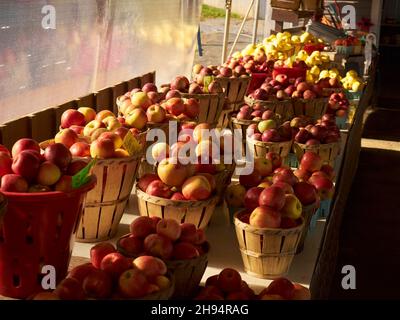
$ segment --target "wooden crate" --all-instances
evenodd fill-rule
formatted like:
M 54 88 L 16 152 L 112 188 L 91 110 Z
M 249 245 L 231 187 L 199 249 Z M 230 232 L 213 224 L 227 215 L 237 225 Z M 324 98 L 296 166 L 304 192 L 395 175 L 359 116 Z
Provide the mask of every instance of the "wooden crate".
M 248 224 L 241 221 L 240 218 L 245 212 L 237 212 L 234 216 L 234 221 L 236 233 L 243 262 L 245 271 L 252 276 L 260 278 L 275 278 L 283 276 L 288 272 L 299 243 L 304 227 L 304 223 L 294 228 L 286 229 L 256 228 Z
M 202 123 L 217 124 L 225 103 L 225 93 L 211 94 L 195 94 L 181 93 L 182 98 L 193 98 L 198 100 L 200 104 L 200 112 L 197 121 L 198 123 Z
M 111 238 L 116 234 L 118 227 L 131 193 L 136 176 L 141 155 L 136 157 L 98 160 L 92 169 L 92 173 L 97 177 L 97 186 L 87 194 L 85 205 L 85 209 L 80 222 L 76 236 L 77 241 L 82 242 L 94 242 L 106 240 Z
M 321 158 L 324 164 L 328 164 L 334 167 L 336 158 L 340 153 L 341 145 L 341 141 L 332 143 L 324 144 L 307 146 L 306 144 L 302 144 L 295 142 L 293 144 L 293 150 L 297 158 L 299 163 L 301 159 L 305 152 L 310 151 L 318 154 Z
M 153 196 L 149 195 L 137 188 L 136 187 L 136 192 L 138 200 L 139 213 L 143 216 L 156 216 L 163 218 L 173 219 L 181 223 L 185 222 L 192 223 L 198 228 L 205 229 L 209 222 L 213 213 L 218 200 L 218 195 L 204 201 L 177 201 Z

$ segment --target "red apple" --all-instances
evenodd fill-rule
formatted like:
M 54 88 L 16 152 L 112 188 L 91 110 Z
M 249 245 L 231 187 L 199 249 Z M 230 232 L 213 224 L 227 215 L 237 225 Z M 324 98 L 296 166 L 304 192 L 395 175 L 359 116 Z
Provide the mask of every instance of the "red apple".
M 140 254 L 144 251 L 143 246 L 143 240 L 142 238 L 131 235 L 130 236 L 121 238 L 119 241 L 119 245 L 124 251 L 127 255 L 132 256 L 136 256 Z
M 278 181 L 274 183 L 273 184 L 272 186 L 280 188 L 286 193 L 284 194 L 294 194 L 293 186 L 285 182 L 281 181 Z
M 195 246 L 191 243 L 187 242 L 180 242 L 174 245 L 172 256 L 174 260 L 184 260 L 193 259 L 199 256 L 199 253 Z
M 78 134 L 73 130 L 69 128 L 65 128 L 67 129 L 63 129 L 56 134 L 55 139 L 54 138 L 55 143 L 60 143 L 64 144 L 67 148 L 69 148 L 75 143 L 78 141 Z
M 240 274 L 235 270 L 230 268 L 226 268 L 222 270 L 218 276 L 218 281 L 217 279 L 218 287 L 225 293 L 229 293 L 237 291 L 240 291 L 241 285 L 242 280 Z
M 56 143 L 50 145 L 45 149 L 44 154 L 45 159 L 55 164 L 62 170 L 66 169 L 70 163 L 72 159 L 72 157 L 71 153 L 67 147 L 60 143 Z
M 85 167 L 87 166 L 88 162 L 88 160 L 82 159 L 74 159 L 69 165 L 67 169 L 66 174 L 70 176 L 73 176 L 79 172 Z
M 284 299 L 291 300 L 293 297 L 295 292 L 295 288 L 292 282 L 289 280 L 285 278 L 279 278 L 272 281 L 266 290 L 266 293 L 270 294 L 274 294 L 282 296 Z
M 158 222 L 156 229 L 157 234 L 164 236 L 168 238 L 173 241 L 174 241 L 178 240 L 181 234 L 181 229 L 180 225 L 176 220 L 170 219 L 163 219 Z
M 147 292 L 148 286 L 149 284 L 144 273 L 136 268 L 127 270 L 119 276 L 118 285 L 119 291 L 123 297 L 128 298 L 138 298 L 144 296 Z
M 97 269 L 91 264 L 93 263 L 86 263 L 75 267 L 68 273 L 67 278 L 73 278 L 79 281 L 79 283 L 83 284 L 84 279 L 91 273 L 95 272 Z
M 1 186 L 0 190 L 3 192 L 27 192 L 29 187 L 28 183 L 24 178 L 19 175 L 15 174 L 5 174 L 1 179 Z
M 62 300 L 84 300 L 85 298 L 85 293 L 79 281 L 73 278 L 66 278 L 61 281 L 53 292 L 55 294 Z
M 198 117 L 200 110 L 200 106 L 199 101 L 193 98 L 190 98 L 185 102 L 184 107 L 184 113 L 191 118 L 195 118 Z
M 154 233 L 156 232 L 156 228 L 155 228 L 153 219 L 149 217 L 145 216 L 140 216 L 131 222 L 130 227 L 130 232 L 133 236 L 137 237 L 144 238 L 150 234 Z
M 159 180 L 155 180 L 148 184 L 145 192 L 150 195 L 159 197 L 164 198 L 170 198 L 173 192 L 170 188 L 170 187 L 163 183 L 163 182 Z
M 183 195 L 182 193 L 178 192 L 174 192 L 171 197 L 170 199 L 176 201 L 185 201 L 187 200 Z
M 315 153 L 310 151 L 306 151 L 302 157 L 300 163 L 301 168 L 306 170 L 310 172 L 312 172 L 320 170 L 322 166 L 322 160 L 320 156 Z
M 146 252 L 151 255 L 164 259 L 170 259 L 172 255 L 173 250 L 173 246 L 172 241 L 168 238 L 164 236 L 156 234 L 150 234 L 145 238 L 144 243 L 144 247 Z
M 73 109 L 69 109 L 65 111 L 64 112 L 61 117 L 61 127 L 64 128 L 68 128 L 73 125 L 81 126 L 85 126 L 86 122 L 85 117 L 82 113 L 77 110 Z
M 164 262 L 160 259 L 156 257 L 150 256 L 140 256 L 133 260 L 133 265 L 144 273 L 148 279 L 154 279 L 158 276 L 166 275 L 167 271 L 167 267 Z
M 281 224 L 281 215 L 278 210 L 277 212 L 276 210 L 266 206 L 260 206 L 255 209 L 252 212 L 249 219 L 249 224 L 255 227 L 262 228 L 279 228 Z M 264 189 L 267 190 L 269 189 Z
M 28 181 L 35 179 L 38 173 L 40 165 L 40 161 L 38 157 L 33 154 L 30 150 L 24 150 L 17 155 L 13 160 L 12 167 L 12 171 L 16 174 L 20 175 Z
M 211 186 L 206 177 L 200 175 L 197 175 L 190 177 L 183 183 L 182 188 L 182 193 L 186 199 L 190 200 L 199 201 L 208 199 L 211 195 L 212 191 Z
M 326 174 L 329 179 L 333 180 L 335 176 L 334 168 L 331 166 L 327 164 L 323 165 L 322 165 L 320 170 Z
M 131 264 L 129 260 L 121 254 L 117 252 L 112 252 L 103 257 L 100 264 L 100 269 L 104 271 L 108 274 L 113 278 L 118 278 L 124 271 L 128 270 L 131 266 Z
M 264 189 L 261 193 L 259 199 L 259 205 L 262 206 L 267 206 L 278 211 L 282 209 L 284 205 L 285 201 L 285 193 L 282 189 L 277 187 L 271 186 L 271 187 Z
M 105 272 L 101 270 L 96 269 L 95 271 L 87 275 L 83 282 L 83 290 L 85 291 L 86 295 L 92 298 L 97 299 L 105 299 L 111 296 L 112 290 L 112 278 Z
M 239 180 L 240 184 L 247 188 L 255 187 L 256 186 L 261 182 L 262 178 L 262 177 L 258 171 L 254 169 L 252 173 L 248 175 L 241 175 L 239 178 Z
M 298 181 L 297 177 L 293 174 L 292 170 L 288 168 L 289 169 L 284 169 L 277 173 L 273 175 L 273 183 L 275 183 L 279 181 L 288 183 L 288 184 L 292 186 Z
M 114 156 L 115 147 L 114 142 L 113 140 L 109 139 L 98 139 L 100 140 L 93 141 L 90 146 L 90 153 L 92 158 L 106 159 L 111 158 Z
M 73 157 L 90 157 L 90 146 L 88 143 L 84 142 L 75 142 L 69 149 Z
M 11 168 L 12 164 L 12 159 L 9 153 L 4 151 L 0 151 L 0 178 L 5 175 L 13 173 Z
M 310 184 L 304 181 L 303 182 L 299 182 L 294 185 L 293 188 L 296 196 L 300 201 L 303 205 L 310 205 L 316 202 L 317 198 L 317 194 L 315 188 Z
M 91 262 L 94 267 L 99 269 L 100 268 L 102 259 L 108 254 L 116 252 L 116 250 L 112 243 L 106 242 L 102 242 L 97 244 L 90 249 L 90 258 Z
M 196 226 L 192 223 L 182 223 L 180 227 L 181 227 L 181 235 L 179 239 L 181 241 L 187 242 L 194 243 L 197 241 L 197 230 Z
M 250 211 L 254 210 L 255 208 L 259 206 L 259 198 L 261 193 L 264 189 L 265 188 L 257 187 L 253 187 L 248 190 L 247 191 L 244 198 L 244 206 Z
M 148 186 L 151 182 L 159 179 L 157 175 L 156 174 L 148 173 L 144 175 L 138 180 L 137 185 L 139 188 L 140 189 L 145 192 Z
M 310 183 L 315 187 L 321 199 L 321 200 L 330 199 L 332 198 L 334 190 L 334 186 L 332 181 L 326 177 L 322 176 L 314 175 L 310 177 L 309 182 Z
M 33 150 L 39 153 L 40 153 L 40 147 L 38 143 L 35 140 L 27 138 L 22 138 L 15 142 L 12 148 L 11 154 L 12 156 L 12 158 L 14 158 L 20 153 L 23 151 L 28 150 Z

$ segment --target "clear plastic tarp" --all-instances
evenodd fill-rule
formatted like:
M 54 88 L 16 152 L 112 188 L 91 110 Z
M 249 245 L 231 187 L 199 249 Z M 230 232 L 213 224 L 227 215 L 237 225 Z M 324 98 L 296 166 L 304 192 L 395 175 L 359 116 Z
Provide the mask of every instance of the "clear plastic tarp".
M 156 69 L 157 84 L 168 83 L 176 74 L 189 76 L 197 43 L 196 38 L 200 13 L 200 0 L 55 0 L 51 1 L 37 0 L 0 0 L 0 124 L 5 122 L 50 106 L 54 106 Z

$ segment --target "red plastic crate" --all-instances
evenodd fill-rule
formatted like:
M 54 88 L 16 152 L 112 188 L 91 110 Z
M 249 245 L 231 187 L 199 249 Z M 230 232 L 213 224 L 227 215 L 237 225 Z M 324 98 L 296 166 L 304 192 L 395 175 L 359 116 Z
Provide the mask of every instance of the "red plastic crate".
M 74 238 L 82 211 L 86 193 L 96 185 L 96 179 L 93 175 L 90 181 L 82 187 L 71 192 L 21 193 L 3 192 L 8 202 L 4 215 L 0 220 L 0 294 L 8 297 L 24 299 L 41 290 L 41 273 L 43 265 L 51 265 L 55 267 L 58 282 L 65 277 L 73 248 Z

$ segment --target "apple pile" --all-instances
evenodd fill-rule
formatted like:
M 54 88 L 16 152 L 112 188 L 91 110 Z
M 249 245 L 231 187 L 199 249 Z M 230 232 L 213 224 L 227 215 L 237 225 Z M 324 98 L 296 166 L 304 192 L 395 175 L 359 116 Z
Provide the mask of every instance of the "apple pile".
M 147 83 L 140 89 L 134 89 L 124 95 L 117 98 L 117 104 L 119 108 L 119 112 L 126 118 L 129 118 L 129 114 L 135 109 L 140 108 L 144 110 L 147 117 L 147 121 L 151 123 L 164 123 L 170 120 L 192 120 L 197 118 L 199 114 L 199 104 L 198 100 L 191 98 L 188 99 L 182 98 L 180 92 L 176 90 L 170 90 L 169 87 L 161 87 L 162 92 L 158 93 L 156 85 L 152 83 Z
M 244 104 L 239 110 L 239 111 L 234 117 L 239 120 L 250 120 L 257 121 L 273 119 L 277 124 L 280 120 L 280 115 L 276 114 L 271 110 L 259 103 L 256 103 L 252 106 L 248 106 L 250 105 Z
M 87 161 L 80 159 L 72 160 L 72 155 L 69 149 L 61 143 L 57 143 L 47 146 L 42 155 L 39 145 L 34 139 L 24 138 L 15 142 L 10 153 L 8 149 L 0 144 L 0 179 L 1 177 L 0 191 L 7 192 L 27 192 L 31 193 L 57 191 L 67 192 L 72 191 L 72 177 L 87 165 Z
M 309 146 L 330 143 L 338 142 L 340 139 L 340 131 L 336 123 L 335 115 L 326 113 L 314 124 L 307 124 L 298 119 L 294 118 L 291 122 L 292 128 L 294 124 L 299 129 L 294 137 L 295 142 Z M 302 125 L 306 124 L 305 126 Z
M 329 166 L 323 166 L 323 172 L 315 173 L 315 177 L 309 181 L 308 180 L 314 172 L 321 171 L 322 165 L 322 161 L 318 155 L 314 154 L 311 156 L 307 155 L 303 162 L 302 167 L 294 172 L 290 168 L 282 166 L 282 159 L 278 154 L 270 152 L 264 157 L 256 157 L 254 160 L 254 169 L 252 173 L 248 175 L 240 175 L 238 184 L 229 185 L 226 195 L 226 200 L 229 207 L 238 208 L 245 208 L 245 211 L 238 217 L 244 222 L 256 227 L 265 228 L 291 228 L 296 226 L 301 222 L 300 218 L 302 213 L 303 206 L 311 205 L 319 202 L 319 193 L 323 198 L 325 195 L 320 193 L 321 181 L 325 172 L 330 174 L 329 178 L 332 178 L 333 172 Z M 316 179 L 318 182 L 318 187 L 314 185 Z
M 204 74 L 201 78 L 199 74 L 196 81 L 189 82 L 189 80 L 184 76 L 178 76 L 171 82 L 169 86 L 170 90 L 167 94 L 176 94 L 176 90 L 178 93 L 201 94 L 214 94 L 223 93 L 224 91 L 220 83 L 214 80 L 210 82 L 207 87 L 204 87 L 204 82 L 200 82 L 200 79 L 204 81 Z M 213 76 L 211 68 L 205 68 L 210 72 L 210 76 Z
M 248 285 L 241 277 L 240 273 L 234 269 L 230 268 L 224 268 L 218 275 L 214 275 L 208 278 L 205 283 L 204 287 L 200 288 L 199 292 L 194 299 L 197 300 L 252 300 L 256 299 L 256 295 L 252 289 Z
M 290 78 L 284 74 L 279 74 L 274 77 L 276 78 L 267 77 L 265 81 L 261 85 L 259 89 L 257 89 L 248 95 L 255 100 L 270 101 L 278 101 L 287 100 L 292 98 L 309 100 L 318 98 L 323 96 L 323 92 L 322 88 L 318 84 L 314 85 L 307 83 L 303 77 L 294 78 Z
M 209 65 L 211 66 L 206 67 L 200 64 L 194 65 L 192 71 L 193 77 L 195 82 L 200 85 L 203 85 L 204 81 L 204 77 L 209 76 L 213 76 L 217 78 L 236 78 L 249 75 L 246 70 L 243 66 L 239 64 L 232 68 L 231 68 L 227 62 L 221 66 Z
M 308 184 L 313 186 L 317 192 L 319 197 L 321 200 L 332 199 L 334 192 L 334 187 L 333 180 L 335 175 L 334 170 L 331 166 L 327 164 L 323 164 L 321 157 L 317 154 L 310 151 L 306 151 L 302 157 L 299 166 L 299 168 L 294 171 L 294 175 L 299 179 L 299 183 Z
M 69 109 L 64 112 L 61 117 L 61 127 L 59 132 L 55 135 L 54 142 L 63 144 L 69 149 L 73 157 L 96 157 L 100 159 L 129 157 L 129 153 L 123 148 L 123 141 L 128 131 L 132 133 L 134 137 L 137 137 L 141 130 L 145 129 L 147 122 L 147 116 L 138 109 L 138 113 L 132 113 L 131 116 L 125 119 L 121 117 L 116 117 L 110 110 L 104 110 L 97 113 L 92 108 L 82 107 L 77 110 Z
M 244 69 L 247 74 L 260 73 L 264 73 L 271 74 L 273 70 L 274 60 L 268 60 L 265 52 L 261 51 L 254 55 L 249 54 L 235 58 L 236 57 L 229 57 L 226 62 L 223 66 L 228 67 L 233 70 L 237 72 L 243 72 Z
M 294 133 L 290 125 L 290 121 L 286 121 L 281 125 L 277 127 L 277 121 L 273 119 L 269 119 L 265 120 L 261 120 L 258 124 L 252 124 L 247 127 L 246 132 L 247 137 L 254 141 L 271 142 L 280 142 L 289 141 L 293 139 Z
M 117 245 L 120 252 L 130 257 L 145 256 L 152 256 L 157 257 L 165 261 L 184 260 L 193 259 L 205 254 L 209 251 L 209 245 L 206 239 L 203 229 L 197 229 L 195 225 L 191 223 L 179 223 L 175 220 L 171 219 L 163 219 L 156 217 L 139 216 L 130 225 L 130 234 L 120 238 Z
M 258 299 L 263 300 L 311 300 L 311 295 L 309 289 L 297 283 L 292 282 L 286 278 L 281 277 L 274 280 L 269 284 L 267 288 L 263 289 L 258 295 Z
M 184 165 L 170 158 L 165 158 L 157 165 L 157 174 L 149 173 L 142 176 L 137 182 L 137 187 L 141 190 L 149 195 L 173 200 L 178 201 L 201 201 L 206 200 L 213 196 L 216 190 L 216 180 L 212 174 L 196 171 L 195 167 L 191 165 Z M 203 171 L 201 166 L 211 166 L 199 164 L 199 170 Z
M 91 262 L 80 265 L 74 268 L 70 271 L 65 279 L 61 281 L 53 292 L 41 292 L 34 297 L 35 300 L 44 299 L 52 295 L 55 299 L 67 300 L 103 299 L 135 299 L 144 297 L 147 295 L 168 289 L 171 285 L 171 281 L 167 274 L 167 267 L 161 259 L 153 256 L 144 255 L 132 260 L 120 254 L 112 244 L 108 242 L 102 242 L 92 247 L 90 251 L 90 258 Z
M 343 92 L 339 92 L 341 93 L 335 93 L 331 94 L 329 98 L 327 112 L 328 114 L 332 114 L 338 117 L 344 117 L 347 115 L 350 104 L 350 103 L 346 96 Z

